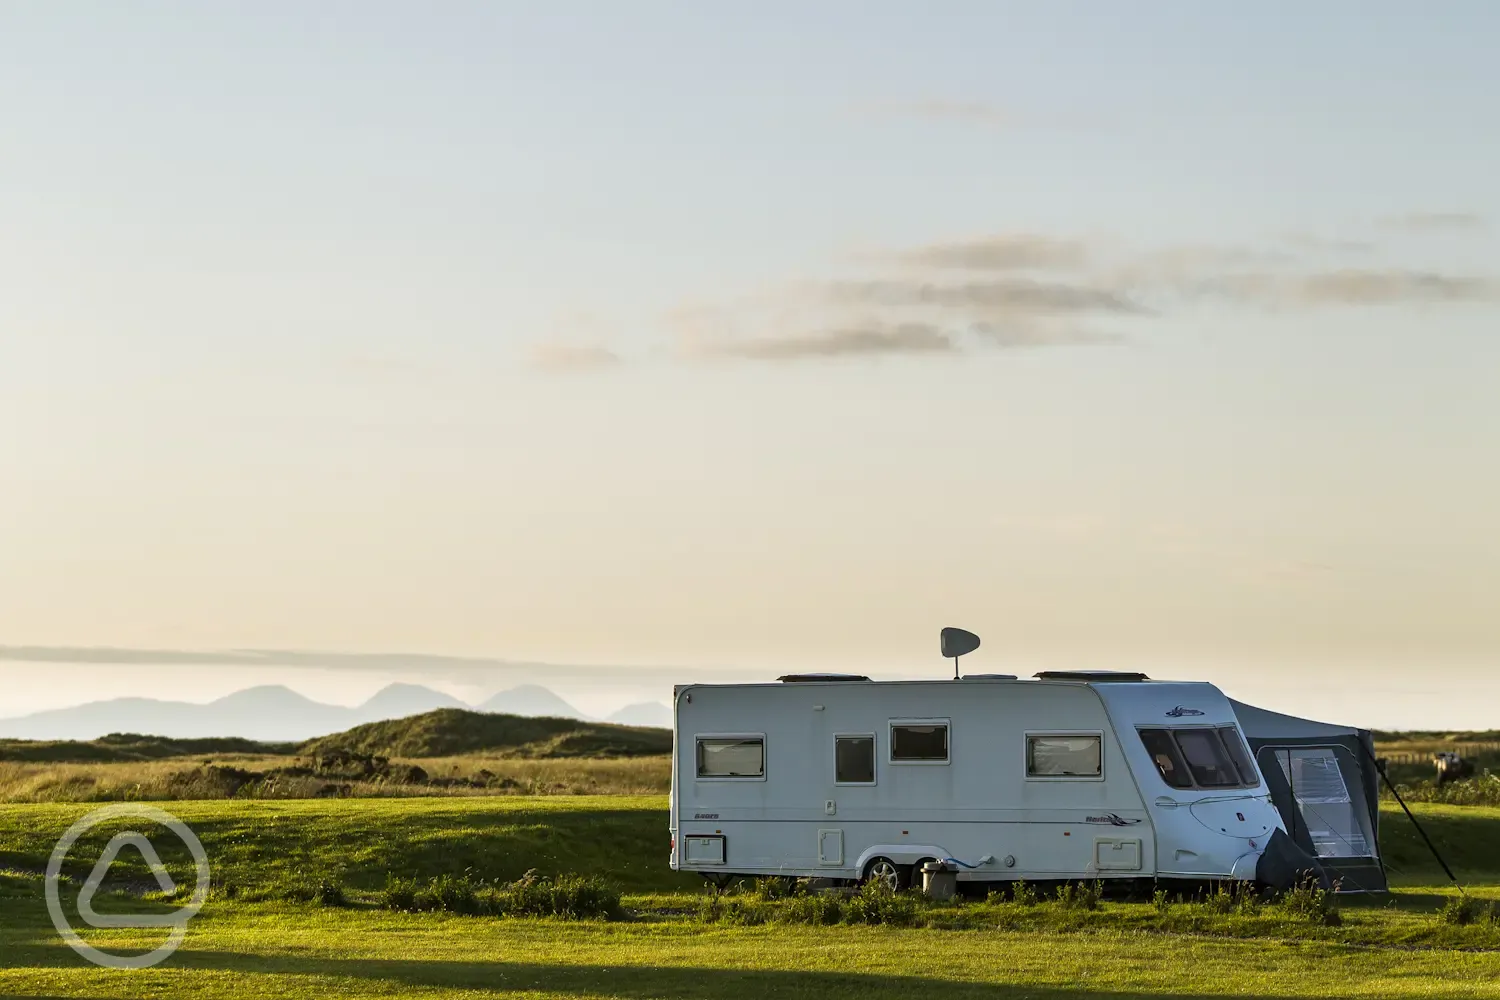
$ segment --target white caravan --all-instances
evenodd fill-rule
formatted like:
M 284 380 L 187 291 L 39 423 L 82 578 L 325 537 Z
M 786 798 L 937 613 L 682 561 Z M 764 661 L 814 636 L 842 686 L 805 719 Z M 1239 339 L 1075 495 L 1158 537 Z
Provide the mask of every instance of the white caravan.
M 738 876 L 775 875 L 908 884 L 922 863 L 936 859 L 956 866 L 963 881 L 1110 879 L 1246 880 L 1283 886 L 1318 864 L 1291 844 L 1227 698 L 1211 683 L 1154 682 L 1138 674 L 1047 672 L 1026 680 L 1007 675 L 968 676 L 961 679 L 879 682 L 855 675 L 792 675 L 774 683 L 682 685 L 674 690 L 674 750 L 670 817 L 673 870 L 697 871 L 720 885 Z

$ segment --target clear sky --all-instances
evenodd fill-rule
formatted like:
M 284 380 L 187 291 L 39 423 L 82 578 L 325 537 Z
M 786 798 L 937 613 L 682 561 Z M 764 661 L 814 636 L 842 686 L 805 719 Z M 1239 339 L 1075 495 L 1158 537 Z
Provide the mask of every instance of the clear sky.
M 1339 722 L 1500 726 L 1500 5 L 1357 3 L 384 3 L 10 4 L 0 22 L 0 644 L 430 652 L 578 664 L 678 667 L 683 681 L 802 667 L 938 676 L 937 628 L 963 624 L 986 638 L 972 668 L 1117 667 L 1212 680 L 1267 706 L 1318 714 L 1322 692 L 1344 690 Z M 192 697 L 256 681 L 254 670 L 88 672 L 3 662 L 0 678 L 15 711 L 127 690 Z

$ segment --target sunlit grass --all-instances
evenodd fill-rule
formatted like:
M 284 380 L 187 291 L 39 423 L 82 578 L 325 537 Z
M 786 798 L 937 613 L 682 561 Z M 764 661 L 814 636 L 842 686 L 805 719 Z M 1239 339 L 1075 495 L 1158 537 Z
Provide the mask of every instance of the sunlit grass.
M 214 865 L 216 889 L 180 952 L 152 971 L 111 973 L 88 965 L 61 942 L 46 916 L 37 876 L 60 832 L 91 807 L 80 804 L 0 805 L 0 996 L 325 997 L 397 996 L 748 998 L 1100 997 L 1115 1000 L 1131 996 L 1500 997 L 1500 929 L 1486 914 L 1465 926 L 1443 921 L 1438 912 L 1454 894 L 1396 811 L 1384 815 L 1386 843 L 1405 869 L 1402 889 L 1387 899 L 1345 899 L 1340 923 L 1329 927 L 1272 905 L 1229 911 L 1195 902 L 1105 902 L 1096 909 L 980 900 L 920 907 L 917 927 L 807 926 L 776 919 L 755 927 L 703 922 L 701 882 L 666 868 L 666 798 L 657 795 L 195 802 L 167 804 L 200 835 Z M 602 875 L 624 889 L 624 919 L 579 921 L 379 910 L 387 873 L 420 878 L 471 871 L 486 879 L 515 878 L 529 869 Z M 1418 805 L 1418 814 L 1459 866 L 1475 897 L 1498 902 L 1500 810 Z M 346 906 L 227 898 L 226 884 L 273 894 L 303 878 L 329 876 L 348 887 Z M 99 930 L 84 934 L 92 945 L 139 953 L 160 943 L 161 931 Z M 106 826 L 83 840 L 68 868 L 78 878 L 114 829 Z M 154 837 L 179 882 L 186 878 L 185 853 Z M 145 874 L 137 864 L 120 866 L 126 883 Z M 114 897 L 101 910 L 133 905 Z

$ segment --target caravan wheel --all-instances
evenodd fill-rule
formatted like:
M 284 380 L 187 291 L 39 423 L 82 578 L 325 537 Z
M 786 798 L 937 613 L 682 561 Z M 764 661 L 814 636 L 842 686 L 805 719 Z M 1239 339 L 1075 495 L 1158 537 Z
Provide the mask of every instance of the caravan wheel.
M 870 862 L 866 869 L 864 883 L 881 882 L 893 891 L 899 892 L 907 887 L 909 879 L 909 870 L 904 866 L 899 865 L 886 857 L 877 857 Z

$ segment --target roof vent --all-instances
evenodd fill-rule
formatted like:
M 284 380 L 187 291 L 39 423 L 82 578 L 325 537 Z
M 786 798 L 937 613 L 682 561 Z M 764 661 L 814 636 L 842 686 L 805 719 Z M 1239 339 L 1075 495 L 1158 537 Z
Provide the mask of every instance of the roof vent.
M 805 674 L 790 674 L 781 676 L 777 679 L 782 682 L 825 682 L 848 681 L 870 681 L 869 677 L 862 675 L 838 673 L 807 673 Z
M 1019 676 L 1012 674 L 988 673 L 980 674 L 963 675 L 963 680 L 1017 680 Z
M 1095 682 L 1135 682 L 1151 680 L 1148 676 L 1142 673 L 1132 672 L 1106 671 L 1046 671 L 1038 672 L 1034 676 L 1039 679 L 1073 680 Z

